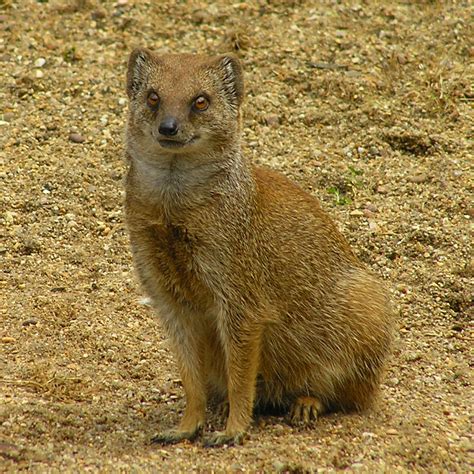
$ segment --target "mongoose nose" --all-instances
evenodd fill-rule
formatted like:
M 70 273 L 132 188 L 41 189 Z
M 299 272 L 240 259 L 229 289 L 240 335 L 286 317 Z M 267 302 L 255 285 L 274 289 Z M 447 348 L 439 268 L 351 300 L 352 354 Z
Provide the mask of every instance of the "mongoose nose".
M 178 130 L 178 123 L 176 119 L 171 117 L 167 118 L 166 118 L 160 123 L 159 128 L 159 133 L 166 136 L 175 136 Z

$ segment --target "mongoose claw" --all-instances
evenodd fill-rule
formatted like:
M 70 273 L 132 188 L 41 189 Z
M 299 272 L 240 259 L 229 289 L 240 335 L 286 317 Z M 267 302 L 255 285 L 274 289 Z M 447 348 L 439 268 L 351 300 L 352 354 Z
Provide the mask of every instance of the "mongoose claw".
M 317 420 L 318 415 L 320 415 L 323 411 L 323 406 L 321 402 L 317 398 L 307 397 L 298 397 L 293 404 L 291 408 L 290 413 L 291 424 L 298 426 L 306 426 L 313 422 Z
M 170 444 L 175 444 L 185 440 L 194 441 L 199 434 L 201 430 L 197 429 L 196 431 L 190 432 L 174 430 L 171 430 L 159 433 L 150 439 L 151 444 L 163 444 L 161 445 Z
M 229 435 L 225 432 L 218 431 L 209 436 L 204 439 L 203 444 L 204 447 L 220 447 L 225 445 L 230 446 L 238 445 L 242 445 L 244 440 L 245 432 L 240 432 L 233 435 Z

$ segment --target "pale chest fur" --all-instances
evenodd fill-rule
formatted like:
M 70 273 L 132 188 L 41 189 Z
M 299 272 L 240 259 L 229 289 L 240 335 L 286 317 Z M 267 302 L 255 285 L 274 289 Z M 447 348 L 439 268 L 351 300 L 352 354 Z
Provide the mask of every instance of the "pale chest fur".
M 147 225 L 131 230 L 131 240 L 133 256 L 139 277 L 146 291 L 156 304 L 165 303 L 182 305 L 188 308 L 200 311 L 206 311 L 212 306 L 215 299 L 211 287 L 218 285 L 216 281 L 210 282 L 209 272 L 205 269 L 216 264 L 212 260 L 213 251 L 208 242 L 202 236 L 195 232 L 191 232 L 183 225 L 151 222 Z
M 187 181 L 180 180 L 181 172 L 176 169 L 171 171 L 165 185 L 162 181 L 164 171 L 138 165 L 131 169 L 127 181 L 126 211 L 135 265 L 142 284 L 156 306 L 163 304 L 168 306 L 181 305 L 200 313 L 214 311 L 217 307 L 222 308 L 227 300 L 242 290 L 241 285 L 236 285 L 235 275 L 241 275 L 248 266 L 245 249 L 247 241 L 248 214 L 245 196 L 250 194 L 241 186 L 230 186 L 230 178 L 222 179 L 226 172 L 210 176 L 202 183 L 204 168 L 189 170 Z

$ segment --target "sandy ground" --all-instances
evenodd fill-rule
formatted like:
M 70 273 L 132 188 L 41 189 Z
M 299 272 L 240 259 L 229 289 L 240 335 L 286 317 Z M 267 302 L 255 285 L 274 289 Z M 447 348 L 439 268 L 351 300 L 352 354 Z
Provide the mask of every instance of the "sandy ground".
M 471 248 L 473 208 L 472 197 L 473 62 L 474 52 L 470 1 L 371 2 L 303 1 L 192 2 L 6 0 L 0 1 L 1 252 L 3 276 L 0 333 L 0 472 L 119 472 L 236 471 L 327 472 L 343 470 L 369 472 L 467 472 L 472 470 L 472 326 L 473 262 Z M 204 450 L 199 444 L 182 443 L 171 447 L 149 446 L 148 441 L 155 432 L 176 424 L 184 405 L 182 387 L 160 326 L 148 307 L 139 302 L 142 295 L 134 277 L 122 211 L 124 166 L 122 138 L 127 105 L 123 79 L 129 51 L 139 44 L 161 51 L 210 52 L 237 51 L 246 69 L 245 151 L 252 159 L 280 170 L 319 197 L 363 260 L 389 283 L 399 318 L 398 339 L 377 407 L 365 414 L 332 414 L 321 418 L 312 429 L 295 429 L 282 416 L 257 418 L 243 447 Z M 209 429 L 217 427 L 211 414 Z

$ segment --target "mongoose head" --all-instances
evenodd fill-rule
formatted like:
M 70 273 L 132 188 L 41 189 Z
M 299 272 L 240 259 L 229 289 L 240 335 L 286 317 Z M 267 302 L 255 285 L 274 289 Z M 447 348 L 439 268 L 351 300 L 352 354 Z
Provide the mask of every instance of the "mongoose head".
M 236 142 L 240 127 L 239 110 L 243 96 L 243 84 L 242 69 L 239 61 L 234 55 L 210 56 L 185 54 L 157 54 L 145 49 L 135 49 L 129 59 L 127 78 L 127 92 L 130 100 L 128 130 L 128 147 L 131 154 L 146 160 L 155 160 L 165 155 L 199 154 L 222 150 L 229 143 Z

